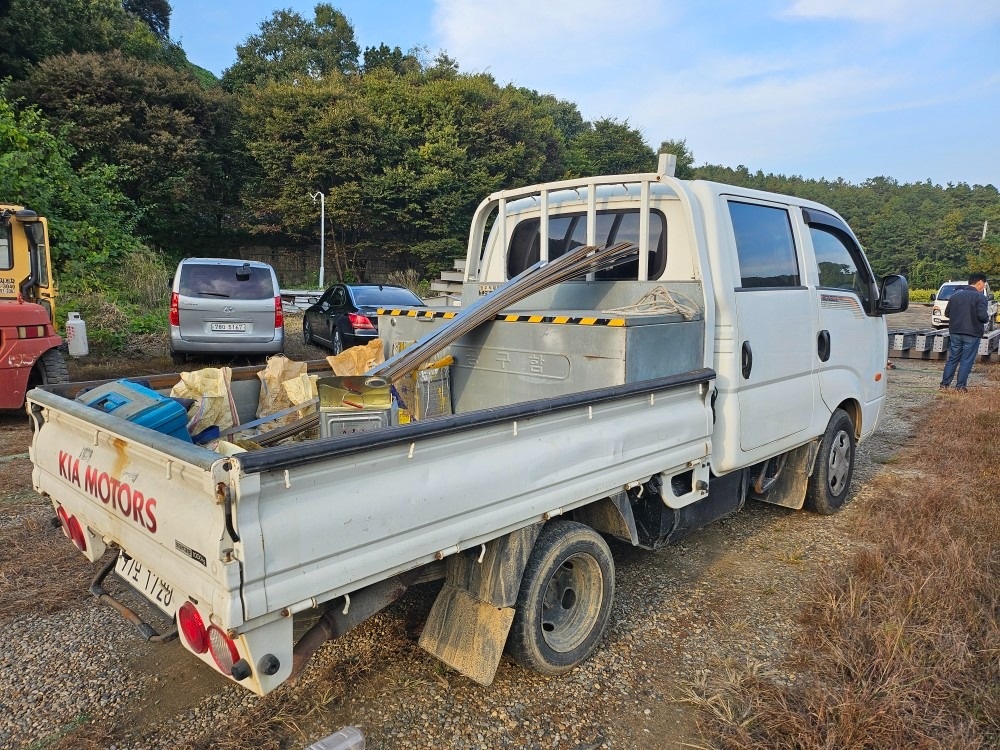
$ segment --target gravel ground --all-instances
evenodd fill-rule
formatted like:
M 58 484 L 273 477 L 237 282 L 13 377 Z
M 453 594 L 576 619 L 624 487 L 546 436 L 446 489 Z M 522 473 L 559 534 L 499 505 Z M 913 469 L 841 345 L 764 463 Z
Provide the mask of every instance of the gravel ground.
M 923 405 L 935 396 L 941 362 L 900 359 L 889 375 L 889 400 L 880 431 L 860 448 L 852 503 L 835 517 L 821 517 L 757 503 L 668 549 L 653 553 L 614 544 L 618 586 L 611 624 L 602 645 L 592 659 L 563 678 L 545 679 L 503 660 L 493 686 L 484 688 L 447 669 L 415 645 L 419 630 L 437 589 L 427 584 L 340 640 L 323 647 L 298 685 L 284 687 L 262 700 L 214 674 L 175 642 L 161 645 L 143 643 L 116 614 L 84 594 L 52 615 L 0 613 L 6 644 L 0 656 L 0 748 L 44 748 L 83 724 L 108 730 L 95 746 L 127 749 L 173 747 L 219 731 L 247 713 L 269 707 L 274 724 L 282 723 L 281 703 L 296 700 L 317 707 L 312 714 L 282 725 L 283 747 L 300 748 L 348 723 L 363 727 L 370 748 L 647 748 L 711 746 L 698 732 L 699 710 L 685 700 L 707 672 L 742 666 L 790 683 L 801 677 L 782 667 L 782 657 L 818 574 L 844 564 L 854 545 L 848 529 L 860 506 L 875 501 L 867 481 L 883 468 L 911 433 Z M 0 504 L 4 525 L 48 518 L 48 507 L 18 491 L 2 490 Z M 0 418 L 5 454 L 16 454 L 29 435 L 20 417 Z M 890 326 L 922 327 L 926 309 L 917 307 L 920 317 L 890 319 Z M 31 471 L 24 460 L 5 464 L 13 471 Z M 39 533 L 60 534 L 43 523 Z M 76 554 L 67 541 L 66 555 Z

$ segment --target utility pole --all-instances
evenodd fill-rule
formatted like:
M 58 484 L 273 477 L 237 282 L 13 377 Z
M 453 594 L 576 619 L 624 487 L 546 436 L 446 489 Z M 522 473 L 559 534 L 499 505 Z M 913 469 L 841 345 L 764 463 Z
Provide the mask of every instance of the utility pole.
M 319 198 L 321 207 L 320 232 L 320 253 L 319 276 L 319 286 L 321 290 L 325 289 L 324 280 L 325 244 L 325 196 L 322 191 L 318 191 L 311 196 L 314 202 Z

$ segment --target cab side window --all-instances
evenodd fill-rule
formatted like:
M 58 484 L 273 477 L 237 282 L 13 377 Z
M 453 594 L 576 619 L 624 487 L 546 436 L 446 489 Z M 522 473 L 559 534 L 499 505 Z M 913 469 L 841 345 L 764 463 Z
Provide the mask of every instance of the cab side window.
M 741 279 L 742 289 L 796 287 L 801 286 L 801 278 L 789 214 L 785 209 L 771 206 L 729 201 L 728 206 L 735 236 Z
M 854 243 L 833 228 L 815 224 L 810 226 L 810 234 L 818 267 L 819 288 L 844 290 L 857 294 L 865 310 L 869 310 L 871 301 L 871 281 L 868 277 L 867 269 L 864 265 L 858 263 L 852 250 Z

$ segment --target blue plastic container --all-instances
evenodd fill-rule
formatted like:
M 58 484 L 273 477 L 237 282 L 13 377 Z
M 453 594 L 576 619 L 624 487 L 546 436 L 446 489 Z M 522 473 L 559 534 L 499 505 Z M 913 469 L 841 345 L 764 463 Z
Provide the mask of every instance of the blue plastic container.
M 142 385 L 125 379 L 120 379 L 92 389 L 78 396 L 77 400 L 87 405 L 118 417 L 188 442 L 192 442 L 187 426 L 188 418 L 184 407 L 176 401 Z

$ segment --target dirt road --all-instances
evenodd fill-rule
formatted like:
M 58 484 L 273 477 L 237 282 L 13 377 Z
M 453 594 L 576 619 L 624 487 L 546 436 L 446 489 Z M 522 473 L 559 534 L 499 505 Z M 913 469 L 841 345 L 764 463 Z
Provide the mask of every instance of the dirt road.
M 78 588 L 47 614 L 30 602 L 0 613 L 8 647 L 0 657 L 0 746 L 18 748 L 61 740 L 68 747 L 91 741 L 94 747 L 170 747 L 190 742 L 204 747 L 252 741 L 257 747 L 302 747 L 347 723 L 362 726 L 371 748 L 649 748 L 709 746 L 698 730 L 699 711 L 685 699 L 707 671 L 746 665 L 777 680 L 794 681 L 801 678 L 781 665 L 784 650 L 819 573 L 843 566 L 854 544 L 848 529 L 859 506 L 875 501 L 867 481 L 892 458 L 918 422 L 923 405 L 936 396 L 941 361 L 899 360 L 889 374 L 889 399 L 879 433 L 860 447 L 852 504 L 835 517 L 821 517 L 757 503 L 657 554 L 616 545 L 617 593 L 610 629 L 595 657 L 563 678 L 546 679 L 504 661 L 491 688 L 482 687 L 450 671 L 417 647 L 417 635 L 437 589 L 429 583 L 339 641 L 324 646 L 301 682 L 260 700 L 208 671 L 176 642 L 158 646 L 138 641 L 129 626 Z M 47 521 L 52 511 L 30 491 L 30 464 L 23 456 L 30 438 L 23 416 L 0 418 L 0 546 L 40 547 L 81 570 L 76 585 L 86 582 L 87 564 Z M 11 580 L 16 558 L 6 555 L 0 567 L 0 585 L 31 588 L 51 572 L 48 564 L 17 568 L 24 574 Z M 892 327 L 924 327 L 928 309 L 920 307 L 889 320 Z

